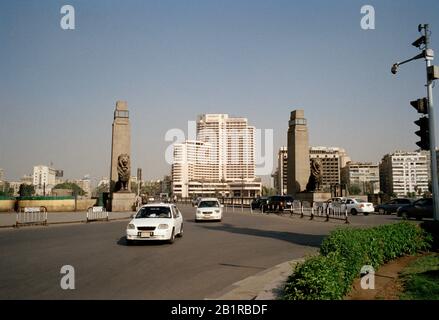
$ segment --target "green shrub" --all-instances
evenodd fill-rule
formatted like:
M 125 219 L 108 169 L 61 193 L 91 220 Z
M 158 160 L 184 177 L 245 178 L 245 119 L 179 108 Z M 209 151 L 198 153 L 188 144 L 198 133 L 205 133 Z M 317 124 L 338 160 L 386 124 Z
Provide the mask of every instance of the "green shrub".
M 284 299 L 293 300 L 338 299 L 345 291 L 345 266 L 342 260 L 338 259 L 338 257 L 335 253 L 331 253 L 327 256 L 320 255 L 307 259 L 305 263 L 297 265 L 294 272 L 289 278 L 286 285 Z
M 432 241 L 432 237 L 415 224 L 408 222 L 401 223 L 386 225 L 365 229 L 344 228 L 333 231 L 323 242 L 320 249 L 320 256 L 309 258 L 304 263 L 297 266 L 294 273 L 288 280 L 285 289 L 285 299 L 342 299 L 350 288 L 354 279 L 358 277 L 362 266 L 371 265 L 376 269 L 384 263 L 401 256 L 429 249 Z

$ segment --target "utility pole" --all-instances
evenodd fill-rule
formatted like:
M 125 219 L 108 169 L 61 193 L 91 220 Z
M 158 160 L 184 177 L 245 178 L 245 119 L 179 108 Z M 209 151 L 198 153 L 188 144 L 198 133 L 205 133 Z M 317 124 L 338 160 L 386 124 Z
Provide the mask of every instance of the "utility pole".
M 433 214 L 434 220 L 439 221 L 439 187 L 437 165 L 435 130 L 434 109 L 432 89 L 434 80 L 439 79 L 439 72 L 437 66 L 432 65 L 432 61 L 434 58 L 434 51 L 429 48 L 430 42 L 430 35 L 431 33 L 428 24 L 420 24 L 418 27 L 418 31 L 423 35 L 411 44 L 421 50 L 422 50 L 422 53 L 410 59 L 393 64 L 391 71 L 394 75 L 397 73 L 399 66 L 408 62 L 419 59 L 424 58 L 426 63 L 427 81 L 427 98 L 419 99 L 410 103 L 420 113 L 428 115 L 428 117 L 422 117 L 414 123 L 420 126 L 420 130 L 415 133 L 421 137 L 421 141 L 416 144 L 422 149 L 420 150 L 430 150 L 431 171 L 432 183 Z
M 435 132 L 434 109 L 432 89 L 434 79 L 434 75 L 431 77 L 429 70 L 433 67 L 431 62 L 433 59 L 434 55 L 430 58 L 427 53 L 429 49 L 430 39 L 430 32 L 428 24 L 424 24 L 423 28 L 425 40 L 425 50 L 426 54 L 425 56 L 427 76 L 427 89 L 428 111 L 429 127 L 431 170 L 433 198 L 433 204 L 434 220 L 439 221 L 439 186 L 438 177 L 437 162 L 436 145 Z M 418 27 L 420 30 L 421 26 Z

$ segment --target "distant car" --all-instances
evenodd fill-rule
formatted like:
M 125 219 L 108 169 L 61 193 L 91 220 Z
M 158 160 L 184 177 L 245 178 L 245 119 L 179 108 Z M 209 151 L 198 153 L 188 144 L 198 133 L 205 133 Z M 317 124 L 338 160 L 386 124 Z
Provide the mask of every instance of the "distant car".
M 268 197 L 261 197 L 254 199 L 251 204 L 252 211 L 253 210 L 258 210 L 256 209 L 262 210 L 262 206 L 266 205 L 266 204 Z
M 128 244 L 130 244 L 136 240 L 164 240 L 173 243 L 176 236 L 183 237 L 183 218 L 181 213 L 175 204 L 167 204 L 161 203 L 159 204 L 149 204 L 142 206 L 129 223 L 126 230 L 126 239 Z
M 410 199 L 402 198 L 397 198 L 385 203 L 375 206 L 375 212 L 377 212 L 381 214 L 389 214 L 396 213 L 398 209 L 398 208 L 406 206 L 412 204 L 412 202 Z
M 351 215 L 356 215 L 359 213 L 363 213 L 365 216 L 372 212 L 374 212 L 374 208 L 373 204 L 364 200 L 355 198 L 346 198 L 346 199 L 343 205 L 342 203 L 342 208 L 347 208 L 348 213 L 353 214 Z
M 345 203 L 347 198 L 345 197 L 333 197 L 329 199 L 325 202 L 328 204 L 332 203 L 333 204 L 343 204 Z
M 274 196 L 270 196 L 267 200 L 266 207 L 265 205 L 264 211 L 282 211 L 291 207 L 293 203 L 294 199 L 290 196 L 278 195 Z
M 397 212 L 397 216 L 406 219 L 414 218 L 418 220 L 422 220 L 424 218 L 433 218 L 433 198 L 423 198 L 416 201 L 409 205 L 402 207 L 398 208 Z
M 343 197 L 332 197 L 323 203 L 323 205 L 322 205 L 325 210 L 328 209 L 330 214 L 332 211 L 333 213 L 334 207 L 340 207 L 345 203 L 347 198 Z
M 195 216 L 195 221 L 197 222 L 201 220 L 212 220 L 221 221 L 222 219 L 223 206 L 219 201 L 217 198 L 201 198 L 198 203 L 197 206 Z

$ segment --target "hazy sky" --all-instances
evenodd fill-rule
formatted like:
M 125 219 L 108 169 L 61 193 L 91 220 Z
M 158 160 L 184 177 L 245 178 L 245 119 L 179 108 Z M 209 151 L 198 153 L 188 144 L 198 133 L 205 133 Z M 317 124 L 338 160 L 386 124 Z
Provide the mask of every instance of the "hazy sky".
M 144 178 L 159 178 L 169 173 L 170 167 L 165 161 L 164 153 L 169 144 L 163 137 L 170 128 L 187 129 L 187 122 L 202 113 L 227 113 L 248 118 L 250 123 L 260 129 L 274 129 L 274 150 L 286 144 L 287 125 L 290 111 L 302 107 L 308 120 L 311 145 L 336 146 L 345 148 L 353 160 L 378 162 L 384 154 L 399 149 L 416 150 L 415 120 L 419 117 L 408 101 L 425 96 L 425 64 L 422 59 L 403 66 L 396 77 L 390 73 L 391 64 L 419 54 L 410 44 L 419 37 L 416 25 L 429 22 L 432 30 L 432 45 L 439 55 L 439 1 L 290 1 L 267 0 L 165 1 L 121 1 L 10 1 L 0 1 L 0 98 L 0 168 L 4 168 L 7 179 L 13 180 L 32 172 L 33 165 L 53 163 L 55 168 L 64 169 L 66 178 L 79 178 L 86 174 L 96 177 L 109 175 L 112 119 L 116 100 L 126 100 L 130 111 L 132 130 L 132 168 L 142 167 Z M 361 7 L 366 4 L 373 5 L 376 13 L 376 30 L 364 30 L 360 28 Z M 76 30 L 61 30 L 61 5 L 72 4 L 76 12 Z M 439 110 L 438 88 L 434 88 L 434 96 Z

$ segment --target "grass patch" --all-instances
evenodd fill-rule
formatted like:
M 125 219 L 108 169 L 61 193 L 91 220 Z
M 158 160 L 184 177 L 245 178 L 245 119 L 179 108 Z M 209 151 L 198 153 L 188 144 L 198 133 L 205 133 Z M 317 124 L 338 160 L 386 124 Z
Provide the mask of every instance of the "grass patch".
M 401 280 L 403 281 L 404 291 L 400 296 L 400 299 L 407 300 L 439 300 L 439 254 L 435 253 L 430 255 L 424 256 L 414 261 L 401 272 Z

